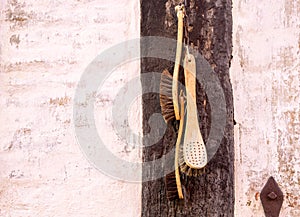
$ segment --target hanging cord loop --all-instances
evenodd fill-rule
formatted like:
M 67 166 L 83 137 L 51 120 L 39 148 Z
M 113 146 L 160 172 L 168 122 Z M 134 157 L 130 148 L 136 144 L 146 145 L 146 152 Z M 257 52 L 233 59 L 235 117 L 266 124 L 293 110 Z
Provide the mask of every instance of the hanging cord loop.
M 189 29 L 189 22 L 188 11 L 187 11 L 189 7 L 188 2 L 188 0 L 184 0 L 185 11 L 184 22 L 184 41 L 187 57 L 188 55 L 188 60 L 190 60 L 190 55 L 189 48 L 190 44 Z

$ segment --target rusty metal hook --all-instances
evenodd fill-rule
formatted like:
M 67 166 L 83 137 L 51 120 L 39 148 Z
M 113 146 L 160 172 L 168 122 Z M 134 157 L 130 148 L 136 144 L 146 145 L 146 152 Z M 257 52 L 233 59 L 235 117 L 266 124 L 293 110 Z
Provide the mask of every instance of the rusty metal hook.
M 265 185 L 262 190 L 260 196 L 261 201 L 264 209 L 265 215 L 267 217 L 279 217 L 279 215 L 283 202 L 283 194 L 277 183 L 273 177 L 270 177 Z

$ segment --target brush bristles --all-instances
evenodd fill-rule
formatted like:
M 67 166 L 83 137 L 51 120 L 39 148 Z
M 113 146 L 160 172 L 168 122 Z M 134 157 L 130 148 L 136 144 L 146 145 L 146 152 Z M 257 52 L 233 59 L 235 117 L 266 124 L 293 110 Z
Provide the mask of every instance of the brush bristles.
M 171 173 L 166 175 L 165 180 L 166 191 L 166 195 L 169 201 L 170 200 L 174 200 L 179 198 L 178 193 L 178 191 L 176 183 L 176 177 L 175 172 L 173 172 Z
M 160 88 L 160 101 L 161 111 L 164 119 L 166 123 L 170 123 L 173 120 L 175 120 L 175 116 L 173 103 L 172 96 L 172 76 L 166 68 L 162 73 L 161 75 Z M 166 193 L 167 198 L 171 201 L 174 200 L 179 199 L 178 190 L 177 188 L 176 177 L 175 171 L 171 173 L 166 175 L 165 179 Z
M 160 102 L 162 114 L 166 123 L 168 123 L 175 118 L 174 109 L 172 98 L 172 76 L 166 68 L 162 73 L 161 75 L 160 90 Z
M 186 164 L 185 163 L 180 166 L 180 171 L 186 175 L 189 176 L 198 177 L 206 173 L 206 171 L 205 167 L 201 169 L 194 169 L 190 167 Z

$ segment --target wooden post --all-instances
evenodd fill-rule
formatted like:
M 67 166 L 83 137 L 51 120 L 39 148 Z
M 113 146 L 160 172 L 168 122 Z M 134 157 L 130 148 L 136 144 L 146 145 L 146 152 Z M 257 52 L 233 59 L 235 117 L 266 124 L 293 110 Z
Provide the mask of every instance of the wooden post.
M 229 72 L 232 49 L 232 19 L 231 14 L 232 4 L 231 0 L 208 1 L 200 0 L 188 0 L 186 9 L 189 17 L 189 22 L 193 30 L 190 34 L 190 42 L 199 46 L 199 53 L 204 56 L 216 73 L 221 83 L 224 92 L 226 104 L 226 123 L 225 132 L 220 146 L 216 154 L 208 164 L 206 174 L 199 177 L 194 177 L 186 178 L 183 183 L 189 196 L 183 201 L 168 201 L 165 194 L 165 188 L 164 177 L 153 181 L 144 182 L 142 186 L 142 212 L 141 216 L 146 217 L 201 216 L 205 217 L 234 216 L 234 152 L 233 129 L 234 122 L 233 117 L 233 102 L 232 89 L 229 76 Z M 161 36 L 176 39 L 177 21 L 176 14 L 174 8 L 179 2 L 168 0 L 141 0 L 141 36 Z M 168 128 L 163 139 L 150 147 L 145 147 L 143 151 L 143 161 L 149 161 L 160 158 L 172 148 L 170 144 L 174 144 L 175 138 L 174 132 Z M 205 142 L 209 134 L 211 115 L 209 105 L 204 107 L 204 104 L 209 103 L 201 85 L 197 84 L 197 104 L 201 126 L 201 130 Z M 156 92 L 143 95 L 143 130 L 145 134 L 149 132 L 148 118 L 154 113 L 160 113 L 159 96 Z M 161 72 L 166 68 L 172 68 L 175 63 L 152 58 L 144 58 L 141 62 L 142 73 L 153 72 Z M 152 168 L 143 168 L 143 174 L 152 174 Z M 151 84 L 142 81 L 143 87 Z

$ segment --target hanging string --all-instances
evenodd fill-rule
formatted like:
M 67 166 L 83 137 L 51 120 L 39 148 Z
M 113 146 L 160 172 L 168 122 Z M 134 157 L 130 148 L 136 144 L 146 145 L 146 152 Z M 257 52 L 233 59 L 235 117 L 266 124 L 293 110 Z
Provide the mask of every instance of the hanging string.
M 184 0 L 185 13 L 184 22 L 184 44 L 187 46 L 191 45 L 190 44 L 189 31 L 189 24 L 188 9 L 188 0 Z M 187 52 L 189 53 L 188 47 L 185 48 L 187 48 Z

